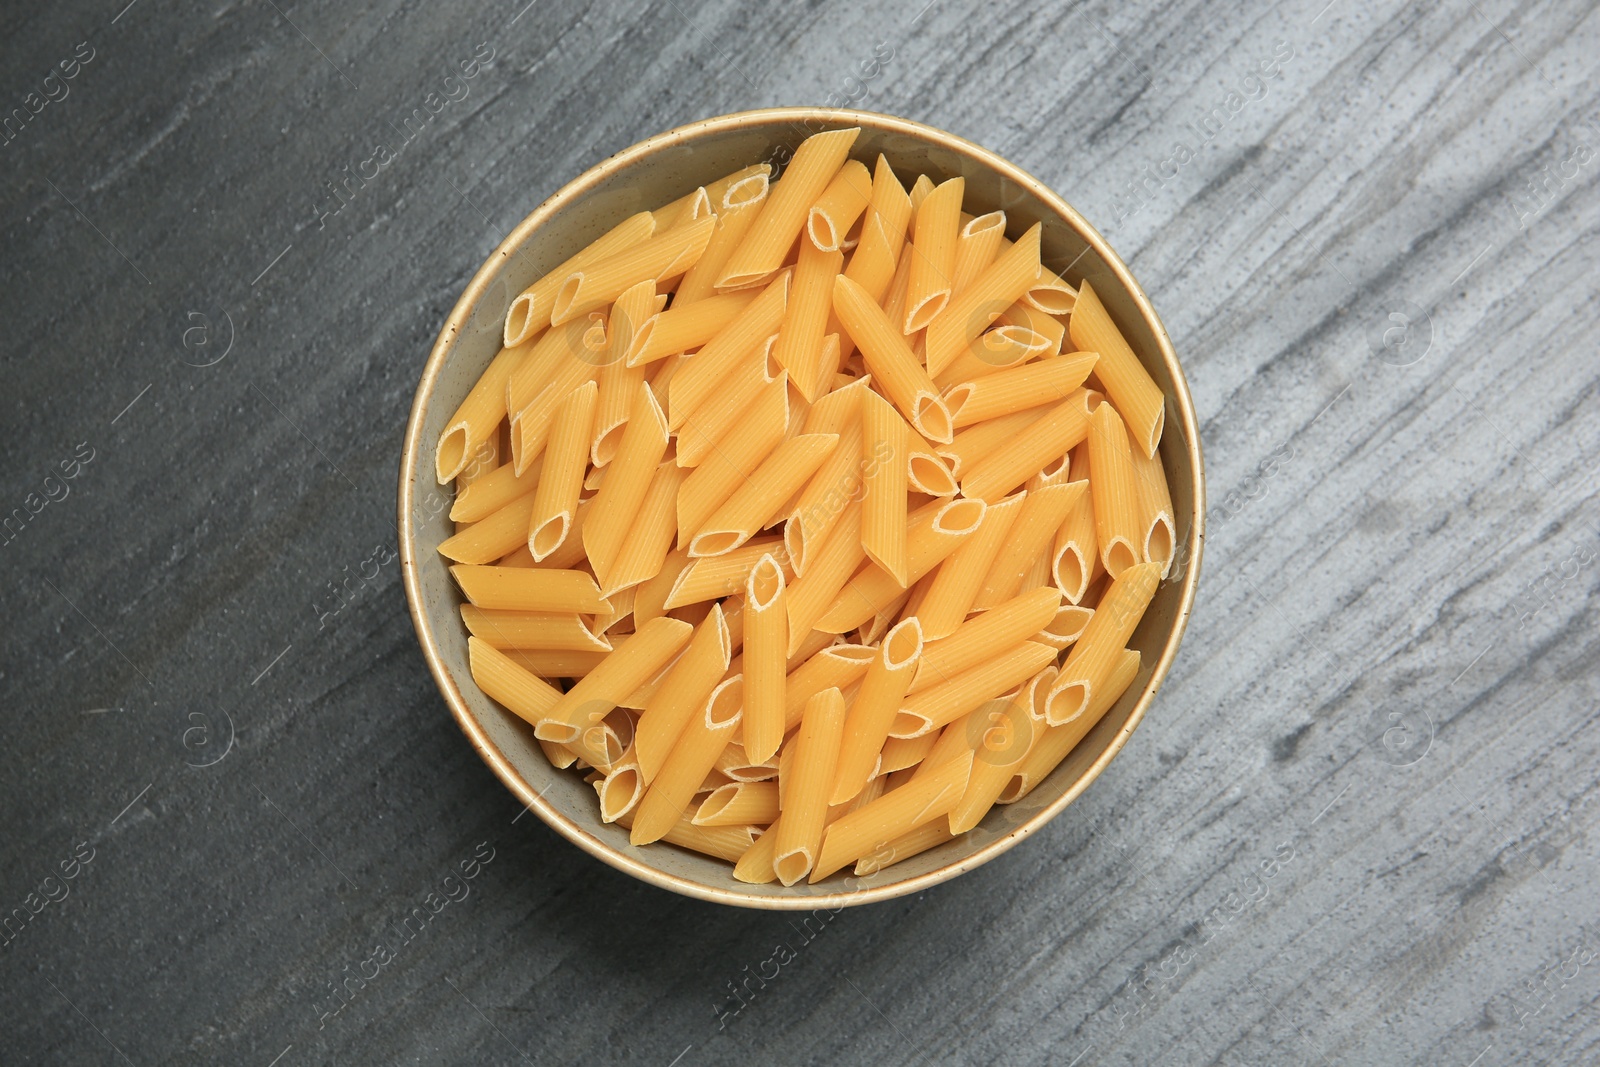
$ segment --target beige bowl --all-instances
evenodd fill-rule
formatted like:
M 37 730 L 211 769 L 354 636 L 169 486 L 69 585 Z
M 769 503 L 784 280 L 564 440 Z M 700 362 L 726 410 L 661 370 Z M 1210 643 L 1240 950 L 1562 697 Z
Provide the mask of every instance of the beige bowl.
M 651 138 L 611 157 L 570 182 L 518 225 L 479 270 L 446 320 L 424 369 L 405 438 L 399 485 L 400 548 L 406 595 L 426 660 L 458 724 L 482 757 L 520 801 L 566 838 L 603 861 L 646 882 L 699 899 L 756 908 L 810 910 L 879 901 L 926 889 L 1001 855 L 1063 810 L 1112 760 L 1143 716 L 1173 661 L 1192 606 L 1200 559 L 1204 516 L 1203 469 L 1193 402 L 1166 332 L 1145 295 L 1104 239 L 1060 197 L 1025 172 L 975 144 L 912 121 L 864 112 L 788 108 L 745 112 L 699 122 Z M 1127 693 L 1045 782 L 1018 803 L 995 807 L 977 828 L 962 837 L 866 877 L 831 878 L 820 885 L 747 885 L 733 880 L 729 864 L 663 843 L 633 848 L 624 829 L 599 821 L 595 792 L 574 773 L 552 769 L 535 742 L 531 727 L 487 698 L 471 680 L 457 590 L 436 547 L 454 531 L 447 515 L 452 493 L 435 482 L 432 453 L 446 421 L 501 346 L 502 323 L 512 298 L 539 277 L 632 212 L 653 209 L 746 164 L 782 160 L 809 132 L 851 126 L 862 128 L 851 155 L 870 163 L 882 152 L 904 180 L 921 172 L 936 180 L 964 176 L 968 210 L 1005 209 L 1011 237 L 1040 222 L 1044 261 L 1073 284 L 1087 277 L 1168 400 L 1161 454 L 1174 504 L 1179 559 L 1129 643 L 1142 653 L 1141 671 Z

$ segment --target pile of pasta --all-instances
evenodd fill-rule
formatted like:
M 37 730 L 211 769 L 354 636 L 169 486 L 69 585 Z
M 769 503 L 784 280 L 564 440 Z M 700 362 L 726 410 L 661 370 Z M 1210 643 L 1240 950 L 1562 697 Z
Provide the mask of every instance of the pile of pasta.
M 660 209 L 627 218 L 518 295 L 506 315 L 504 345 L 448 424 L 437 447 L 437 477 L 456 483 L 455 534 L 438 546 L 468 602 L 461 606 L 475 684 L 527 723 L 553 765 L 582 772 L 597 791 L 600 819 L 627 827 L 635 847 L 661 840 L 729 861 L 742 882 L 818 882 L 846 868 L 865 876 L 971 830 L 993 806 L 1026 797 L 1072 750 L 1135 679 L 1141 657 L 1126 645 L 1174 557 L 1173 513 L 1158 452 L 1165 400 L 1087 283 L 1075 289 L 1040 263 L 1038 225 L 1010 241 L 1004 213 L 965 214 L 963 179 L 917 178 L 909 190 L 880 155 L 873 170 L 849 156 L 859 130 L 842 128 L 805 139 L 778 180 L 765 164 L 747 167 Z

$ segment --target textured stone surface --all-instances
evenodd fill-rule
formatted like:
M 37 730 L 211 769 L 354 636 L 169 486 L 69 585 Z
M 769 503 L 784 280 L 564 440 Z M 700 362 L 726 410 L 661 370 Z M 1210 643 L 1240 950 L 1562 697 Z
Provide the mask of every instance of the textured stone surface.
M 0 153 L 4 321 L 0 508 L 43 507 L 4 543 L 0 909 L 40 907 L 0 951 L 0 1059 L 8 1063 L 946 1063 L 1577 1063 L 1600 1058 L 1600 907 L 1595 904 L 1600 420 L 1594 230 L 1600 222 L 1600 17 L 1585 3 L 1166 5 L 628 3 L 211 3 L 118 3 L 12 6 L 0 35 L 1 105 L 23 109 Z M 1146 722 L 1105 776 L 1037 838 L 978 871 L 922 896 L 811 920 L 702 905 L 642 886 L 588 858 L 520 811 L 455 729 L 419 657 L 391 556 L 397 450 L 417 375 L 444 314 L 487 251 L 544 196 L 602 157 L 673 124 L 748 107 L 838 100 L 880 41 L 894 53 L 858 103 L 941 126 L 1003 153 L 1049 182 L 1099 225 L 1150 291 L 1184 359 L 1203 422 L 1212 511 L 1200 596 L 1182 655 Z M 396 931 L 463 864 L 476 875 L 408 941 Z M 378 173 L 337 216 L 320 184 L 348 166 Z M 492 49 L 492 59 L 446 101 L 444 76 Z M 336 1017 L 330 983 L 378 971 Z M 728 986 L 756 971 L 771 978 L 739 1012 Z M 435 92 L 439 111 L 406 141 L 403 122 Z

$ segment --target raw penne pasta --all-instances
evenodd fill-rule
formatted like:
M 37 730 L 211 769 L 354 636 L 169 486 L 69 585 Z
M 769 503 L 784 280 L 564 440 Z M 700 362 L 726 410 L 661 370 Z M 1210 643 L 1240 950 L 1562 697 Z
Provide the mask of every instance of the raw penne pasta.
M 1088 438 L 1089 480 L 1101 563 L 1114 580 L 1144 557 L 1142 547 L 1146 532 L 1130 454 L 1130 444 L 1122 421 L 1111 404 L 1102 404 L 1093 412 Z
M 806 229 L 810 244 L 824 252 L 839 252 L 847 234 L 866 209 L 872 190 L 872 178 L 865 165 L 850 159 L 841 168 L 808 211 Z
M 1055 660 L 1056 650 L 1047 645 L 1029 641 L 993 656 L 987 661 L 908 697 L 890 729 L 891 736 L 907 737 L 935 730 L 1017 686 Z
M 808 875 L 819 857 L 829 800 L 835 781 L 846 712 L 844 697 L 837 688 L 828 688 L 808 698 L 794 745 L 790 768 L 779 767 L 780 803 L 787 816 L 776 829 L 774 868 L 782 884 L 792 885 Z
M 512 500 L 484 518 L 467 526 L 440 544 L 437 549 L 442 555 L 456 562 L 471 564 L 491 564 L 526 542 L 529 520 L 534 506 L 535 494 L 530 492 Z
M 1071 649 L 1050 692 L 1046 706 L 1046 720 L 1053 726 L 1063 725 L 1080 716 L 1093 701 L 1096 687 L 1104 684 L 1149 604 L 1160 581 L 1161 563 L 1144 563 L 1131 566 L 1112 582 L 1095 608 L 1093 616 Z
M 785 694 L 787 647 L 789 642 L 785 574 L 771 554 L 764 554 L 752 570 L 746 584 L 744 622 L 745 715 L 743 729 L 743 743 L 748 757 L 759 764 L 775 754 L 783 740 L 785 717 Z
M 469 633 L 496 648 L 509 649 L 513 648 L 580 651 L 611 651 L 611 644 L 576 612 L 533 612 L 484 609 L 470 604 L 462 604 L 459 610 Z
M 1086 280 L 1081 287 L 1068 326 L 1073 345 L 1079 349 L 1098 353 L 1100 358 L 1094 372 L 1113 403 L 1126 421 L 1131 439 L 1146 456 L 1153 456 L 1159 443 L 1164 422 L 1165 397 L 1128 345 L 1090 284 Z
M 826 366 L 823 359 L 823 343 L 831 306 L 834 281 L 843 267 L 843 253 L 836 250 L 820 250 L 808 240 L 801 240 L 786 313 L 778 334 L 773 356 L 789 373 L 790 378 L 807 401 L 814 401 L 826 392 L 836 366 Z
M 1002 550 L 1025 501 L 1026 493 L 1020 493 L 985 508 L 978 530 L 967 538 L 938 568 L 918 610 L 925 637 L 931 642 L 952 635 L 966 618 L 986 575 Z
M 672 378 L 668 391 L 669 429 L 676 430 L 721 386 L 726 377 L 739 361 L 765 357 L 761 344 L 777 331 L 786 312 L 791 273 L 785 271 L 762 291 L 760 295 L 679 368 Z
M 607 469 L 607 476 L 594 498 L 582 532 L 584 549 L 602 585 L 609 587 L 610 572 L 627 532 L 626 522 L 639 511 L 669 442 L 666 421 L 648 385 L 641 383 L 615 458 Z
M 469 667 L 474 681 L 485 693 L 528 722 L 535 724 L 559 701 L 561 693 L 512 659 L 503 652 L 474 635 L 468 639 Z
M 884 458 L 867 466 L 864 475 L 861 540 L 866 555 L 887 572 L 903 587 L 907 584 L 906 534 L 908 458 L 911 430 L 891 405 L 873 392 L 862 398 L 862 446 L 871 456 Z
M 1078 289 L 1040 261 L 1040 224 L 1007 241 L 1005 212 L 966 213 L 967 179 L 932 169 L 907 187 L 883 156 L 850 160 L 858 129 L 807 137 L 778 182 L 766 163 L 741 168 L 622 221 L 519 292 L 504 323 L 504 345 L 439 435 L 434 472 L 456 489 L 440 550 L 460 591 L 471 673 L 481 692 L 526 722 L 553 768 L 575 770 L 595 791 L 599 823 L 625 828 L 635 846 L 664 842 L 732 863 L 734 880 L 790 886 L 822 882 L 849 865 L 863 878 L 957 838 L 1048 777 L 1136 679 L 1140 653 L 1126 648 L 1176 555 L 1176 519 L 1158 448 L 1165 400 L 1087 284 Z
M 946 391 L 945 398 L 953 414 L 954 426 L 961 428 L 1001 416 L 1062 401 L 1079 387 L 1094 367 L 1097 357 L 1092 353 L 1074 353 L 1005 370 L 953 386 Z
M 1101 688 L 1083 714 L 1071 722 L 1058 726 L 1051 726 L 1043 731 L 998 797 L 997 803 L 1012 803 L 1027 795 L 1063 761 L 1131 685 L 1140 667 L 1140 654 L 1134 650 L 1123 650 Z
M 639 717 L 634 740 L 636 758 L 643 781 L 647 783 L 654 778 L 690 718 L 703 707 L 728 670 L 730 659 L 730 642 L 724 614 L 720 605 L 715 605 L 704 621 L 697 627 L 683 652 L 672 665 L 663 682 L 647 702 Z
M 699 557 L 723 555 L 741 546 L 768 524 L 782 505 L 803 486 L 837 444 L 838 436 L 829 433 L 798 436 L 780 444 L 750 477 L 706 522 L 689 543 L 689 555 Z
M 654 577 L 663 567 L 676 535 L 675 509 L 685 472 L 669 459 L 659 464 L 635 516 L 626 532 L 604 591 L 608 597 L 625 590 L 633 593 L 638 585 Z
M 779 816 L 778 787 L 774 781 L 742 782 L 734 781 L 716 788 L 701 802 L 691 819 L 697 826 L 766 825 L 773 823 Z
M 689 640 L 694 628 L 686 622 L 664 617 L 645 624 L 569 690 L 536 727 L 536 737 L 567 744 L 585 728 L 609 713 L 674 657 Z
M 841 804 L 854 798 L 872 777 L 891 726 L 917 669 L 923 647 L 923 635 L 917 618 L 912 617 L 894 626 L 887 634 L 868 667 L 844 725 L 843 744 L 828 803 Z
M 950 442 L 953 433 L 949 409 L 933 382 L 901 335 L 865 290 L 846 275 L 839 275 L 834 284 L 834 308 L 845 330 L 861 350 L 868 370 L 875 382 L 917 432 L 931 441 Z
M 714 216 L 704 216 L 655 235 L 639 244 L 570 273 L 557 290 L 552 302 L 551 325 L 556 327 L 577 316 L 612 302 L 630 287 L 647 280 L 659 284 L 686 272 L 703 252 L 712 234 L 716 221 Z
M 665 607 L 671 610 L 737 593 L 742 590 L 750 572 L 764 554 L 772 553 L 778 559 L 782 551 L 781 537 L 757 538 L 736 549 L 718 556 L 697 558 L 685 569 L 668 595 Z
M 912 241 L 916 251 L 911 261 L 902 332 L 908 335 L 922 329 L 943 310 L 950 298 L 965 181 L 959 176 L 937 185 L 916 207 L 912 228 Z M 891 321 L 902 322 L 901 316 L 896 316 Z
M 598 396 L 595 382 L 587 382 L 571 393 L 566 404 L 556 413 L 541 466 L 545 472 L 538 480 L 526 543 L 536 562 L 547 557 L 563 544 L 571 530 L 591 448 Z
M 690 717 L 656 776 L 650 782 L 636 812 L 629 839 L 633 845 L 642 845 L 661 838 L 678 820 L 689 818 L 695 789 L 715 764 L 718 755 L 735 734 L 742 716 L 740 676 L 736 676 L 718 685 L 698 714 Z
M 1040 226 L 1036 223 L 1010 248 L 1005 251 L 957 296 L 952 298 L 927 327 L 927 372 L 935 377 L 976 337 L 1025 292 L 1038 275 Z
M 1140 557 L 1142 562 L 1158 562 L 1163 564 L 1162 577 L 1168 577 L 1175 552 L 1175 531 L 1172 502 L 1159 451 L 1146 457 L 1141 450 L 1134 449 L 1130 452 L 1139 521 L 1137 529 L 1143 531 Z
M 806 224 L 809 212 L 844 164 L 848 153 L 860 132 L 858 127 L 819 133 L 805 139 L 796 150 L 781 178 L 775 183 L 752 228 L 730 258 L 717 282 L 719 288 L 737 288 L 765 281 L 782 266 L 787 253 Z
M 1083 392 L 1080 388 L 1060 404 L 1047 409 L 1034 420 L 969 468 L 964 465 L 961 481 L 963 494 L 993 503 L 1026 482 L 1027 478 L 1086 438 L 1089 428 L 1089 417 L 1084 409 Z
M 964 759 L 953 759 L 922 780 L 909 782 L 886 792 L 876 800 L 834 822 L 825 831 L 819 860 L 810 874 L 810 881 L 814 883 L 929 821 L 943 818 L 960 800 L 970 773 L 971 755 Z
M 962 292 L 993 263 L 999 252 L 1007 220 L 1004 211 L 995 211 L 969 219 L 963 212 L 952 273 L 952 295 Z
M 597 240 L 550 271 L 513 299 L 507 313 L 504 331 L 504 343 L 508 347 L 522 344 L 551 322 L 551 309 L 556 291 L 571 274 L 650 238 L 655 230 L 655 220 L 650 212 L 640 212 L 625 219 Z
M 555 570 L 458 564 L 449 568 L 452 575 L 472 604 L 482 608 L 529 612 L 599 613 L 608 608 L 593 577 L 583 570 Z
M 1010 532 L 1008 542 L 994 560 L 984 578 L 973 604 L 974 610 L 987 610 L 1013 597 L 1025 587 L 1022 583 L 1033 562 L 1049 551 L 1068 514 L 1079 500 L 1087 496 L 1088 485 L 1085 481 L 1069 482 L 1030 489 Z

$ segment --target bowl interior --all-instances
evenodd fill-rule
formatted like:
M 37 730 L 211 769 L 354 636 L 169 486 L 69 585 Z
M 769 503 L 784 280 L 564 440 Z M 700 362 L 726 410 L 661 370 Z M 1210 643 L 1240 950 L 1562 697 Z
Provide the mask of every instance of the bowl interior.
M 431 667 L 467 735 L 510 788 L 561 833 L 597 856 L 646 880 L 702 898 L 757 907 L 817 908 L 880 899 L 923 888 L 993 858 L 1074 798 L 1112 757 L 1137 722 L 1176 650 L 1192 597 L 1199 551 L 1199 456 L 1188 393 L 1159 323 L 1121 263 L 1082 219 L 1024 173 L 953 137 L 900 120 L 864 113 L 789 110 L 749 113 L 690 126 L 634 147 L 585 174 L 530 216 L 475 276 L 434 349 L 413 414 L 402 471 L 402 529 L 408 596 Z M 454 530 L 447 514 L 452 494 L 432 477 L 433 450 L 446 421 L 501 346 L 502 321 L 512 299 L 523 288 L 631 213 L 660 206 L 741 166 L 773 158 L 780 145 L 791 150 L 812 131 L 850 125 L 863 127 L 851 155 L 870 165 L 882 152 L 904 181 L 924 172 L 937 181 L 963 175 L 969 212 L 1004 209 L 1010 238 L 1041 222 L 1043 261 L 1073 284 L 1087 278 L 1168 400 L 1161 453 L 1173 500 L 1179 559 L 1129 643 L 1143 654 L 1140 672 L 1131 688 L 1050 778 L 1017 804 L 995 806 L 980 826 L 963 837 L 866 877 L 836 878 L 816 886 L 746 885 L 732 880 L 729 864 L 662 843 L 634 849 L 624 829 L 600 823 L 594 790 L 572 772 L 553 769 L 535 742 L 531 727 L 484 696 L 470 680 L 466 634 L 457 610 L 461 599 L 436 548 Z

